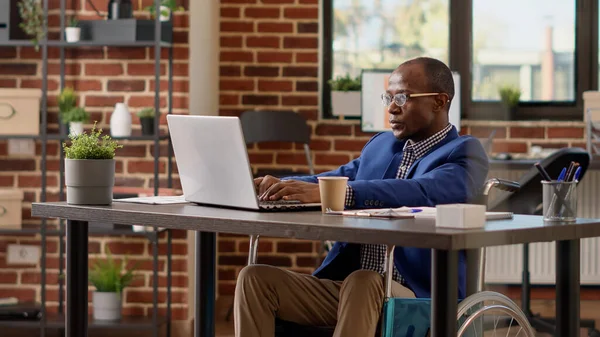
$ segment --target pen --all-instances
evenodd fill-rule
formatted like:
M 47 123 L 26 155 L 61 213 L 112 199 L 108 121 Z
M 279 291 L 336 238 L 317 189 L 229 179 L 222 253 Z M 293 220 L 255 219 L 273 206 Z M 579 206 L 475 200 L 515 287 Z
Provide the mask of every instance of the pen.
M 565 177 L 566 172 L 566 168 L 563 168 L 557 180 L 558 181 L 562 181 Z
M 578 182 L 581 171 L 581 167 L 582 166 L 578 167 L 575 173 L 574 181 L 577 181 Z
M 552 181 L 551 177 L 548 174 L 540 164 L 539 162 L 537 163 L 535 163 L 535 167 L 537 168 L 541 175 L 544 180 L 548 181 Z

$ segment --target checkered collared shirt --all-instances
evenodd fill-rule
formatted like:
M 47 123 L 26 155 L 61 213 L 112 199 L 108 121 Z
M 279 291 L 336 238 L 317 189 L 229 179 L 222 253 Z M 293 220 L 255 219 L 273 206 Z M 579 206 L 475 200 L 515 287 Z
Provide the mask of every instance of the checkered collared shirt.
M 449 123 L 445 128 L 428 138 L 418 142 L 414 142 L 410 139 L 405 144 L 403 150 L 402 160 L 397 172 L 396 179 L 405 179 L 410 167 L 414 162 L 425 154 L 434 146 L 444 139 L 453 126 Z M 361 246 L 361 265 L 362 269 L 373 270 L 383 275 L 385 270 L 386 250 L 386 245 L 365 244 Z M 346 206 L 351 207 L 355 205 L 354 193 L 351 187 L 348 185 L 346 195 Z M 401 276 L 396 268 L 394 268 L 393 279 L 399 283 L 404 284 L 404 280 Z

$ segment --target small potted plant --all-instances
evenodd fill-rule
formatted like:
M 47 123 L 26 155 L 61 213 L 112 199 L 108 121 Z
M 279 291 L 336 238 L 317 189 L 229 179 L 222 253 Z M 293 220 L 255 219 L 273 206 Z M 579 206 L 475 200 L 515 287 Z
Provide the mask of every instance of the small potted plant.
M 39 0 L 20 0 L 17 4 L 20 17 L 23 21 L 18 25 L 23 31 L 26 34 L 30 37 L 36 51 L 39 51 L 39 44 L 45 37 L 44 27 L 46 26 L 45 16 Z
M 499 92 L 500 98 L 504 108 L 503 118 L 506 120 L 513 120 L 516 116 L 516 109 L 519 103 L 521 93 L 519 89 L 515 87 L 509 86 L 503 86 L 499 88 Z
M 76 17 L 71 17 L 68 27 L 65 28 L 66 40 L 67 42 L 72 43 L 78 42 L 80 39 L 81 33 L 81 29 L 78 25 L 78 21 Z
M 65 87 L 60 93 L 58 97 L 58 102 L 59 116 L 62 123 L 66 125 L 68 130 L 76 132 L 83 129 L 83 125 L 78 125 L 77 122 L 87 122 L 89 115 L 83 110 L 73 111 L 77 106 L 77 97 L 72 87 Z
M 69 135 L 79 135 L 83 133 L 83 124 L 89 120 L 89 114 L 84 108 L 80 107 L 74 107 L 67 113 L 65 115 L 62 120 L 69 125 Z
M 137 112 L 137 116 L 139 117 L 142 130 L 142 135 L 153 135 L 154 133 L 155 110 L 155 109 L 151 107 L 147 107 Z
M 116 165 L 114 159 L 116 148 L 123 148 L 117 142 L 107 135 L 100 137 L 102 130 L 96 130 L 96 122 L 93 127 L 89 134 L 85 132 L 79 135 L 69 135 L 71 142 L 70 146 L 65 141 L 63 145 L 65 156 L 65 183 L 67 190 L 67 203 L 78 205 L 112 205 L 115 170 Z
M 171 18 L 171 13 L 177 11 L 182 11 L 184 10 L 183 6 L 178 6 L 176 0 L 161 0 L 160 5 L 160 21 L 169 21 Z M 149 11 L 152 18 L 155 18 L 155 8 L 154 4 L 146 7 L 145 9 Z
M 94 319 L 99 320 L 106 320 L 113 321 L 121 319 L 122 305 L 122 296 L 124 288 L 130 285 L 134 277 L 133 272 L 136 266 L 124 271 L 123 270 L 127 263 L 125 258 L 123 264 L 117 263 L 113 259 L 109 248 L 107 246 L 106 251 L 107 256 L 106 260 L 98 260 L 90 267 L 89 274 L 89 282 L 96 288 L 92 295 L 93 315 Z
M 352 78 L 348 73 L 344 76 L 338 76 L 337 78 L 333 79 L 328 82 L 331 87 L 331 98 L 332 114 L 335 116 L 361 116 L 361 81 L 360 77 Z

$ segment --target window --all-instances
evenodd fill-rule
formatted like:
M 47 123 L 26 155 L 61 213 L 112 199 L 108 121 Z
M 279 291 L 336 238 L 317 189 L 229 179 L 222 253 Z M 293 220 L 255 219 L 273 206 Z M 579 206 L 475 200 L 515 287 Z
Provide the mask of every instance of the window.
M 565 0 L 508 0 L 501 2 L 485 0 L 473 0 L 473 20 L 472 97 L 473 101 L 499 100 L 498 89 L 503 86 L 518 87 L 521 91 L 521 101 L 572 101 L 576 100 L 575 47 L 575 24 L 576 2 Z

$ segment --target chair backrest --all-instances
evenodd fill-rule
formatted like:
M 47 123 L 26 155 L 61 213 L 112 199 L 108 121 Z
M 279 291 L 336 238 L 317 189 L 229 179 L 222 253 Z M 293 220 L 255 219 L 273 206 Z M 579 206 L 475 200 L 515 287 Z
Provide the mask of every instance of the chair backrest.
M 521 187 L 518 193 L 498 193 L 496 198 L 489 203 L 488 208 L 491 211 L 509 211 L 518 214 L 527 214 L 532 215 L 537 214 L 541 214 L 541 210 L 540 206 L 543 201 L 542 185 L 540 181 L 544 180 L 538 170 L 533 166 L 523 175 L 519 181 Z M 546 170 L 552 179 L 556 179 L 563 168 L 568 168 L 572 161 L 579 162 L 581 169 L 579 180 L 582 180 L 589 165 L 591 160 L 590 154 L 585 150 L 581 148 L 564 148 L 557 151 L 540 161 L 540 165 Z
M 309 144 L 311 135 L 311 130 L 306 121 L 301 115 L 292 111 L 246 111 L 241 114 L 240 118 L 246 143 L 248 144 L 273 141 L 280 142 L 293 142 Z

